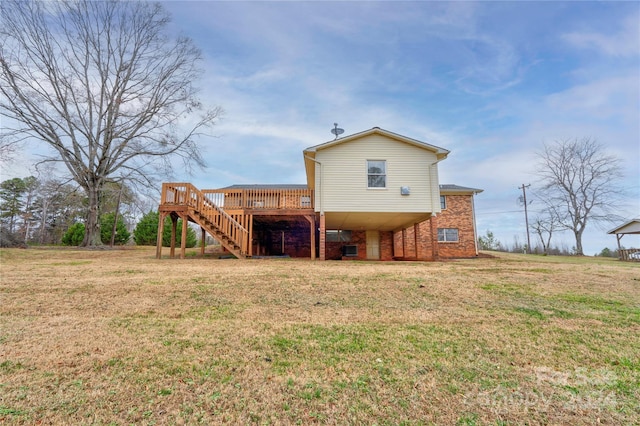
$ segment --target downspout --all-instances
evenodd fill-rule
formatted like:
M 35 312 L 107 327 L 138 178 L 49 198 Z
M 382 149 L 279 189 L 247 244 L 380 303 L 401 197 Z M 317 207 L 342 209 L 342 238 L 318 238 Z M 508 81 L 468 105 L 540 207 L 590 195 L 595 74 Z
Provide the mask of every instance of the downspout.
M 319 207 L 320 213 L 320 228 L 322 228 L 324 223 L 324 218 L 323 195 L 323 184 L 322 163 L 319 161 L 304 154 L 304 158 L 310 160 L 319 165 L 319 180 L 318 178 L 319 185 L 319 190 L 318 190 L 320 197 L 320 203 Z M 325 261 L 325 253 L 326 247 L 320 246 L 319 249 L 320 259 Z M 325 238 L 322 234 L 320 237 L 320 241 L 324 242 L 325 246 L 326 246 L 326 242 Z M 316 195 L 314 203 L 314 211 L 315 209 L 315 203 L 318 197 Z M 317 229 L 313 229 L 314 236 Z
M 320 199 L 320 205 L 319 207 L 321 216 L 324 216 L 323 199 L 323 178 L 322 169 L 323 167 L 321 162 L 317 160 L 306 155 L 303 157 L 314 162 L 320 166 L 319 168 L 320 174 L 319 179 L 319 183 L 320 189 L 319 187 Z
M 439 244 L 437 232 L 437 222 L 434 230 L 434 220 L 437 216 L 437 213 L 433 213 L 435 209 L 440 207 L 440 197 L 441 193 L 440 187 L 439 174 L 436 169 L 436 183 L 437 191 L 430 191 L 431 195 L 431 217 L 429 221 L 431 244 L 432 259 L 437 260 L 439 256 Z M 429 181 L 431 185 L 432 168 L 438 164 L 438 163 L 446 158 L 446 155 L 444 158 L 438 159 L 434 162 L 428 165 Z
M 437 193 L 432 191 L 431 192 L 432 215 L 437 215 L 433 213 L 434 206 L 440 206 L 440 192 L 439 173 L 436 173 L 437 185 Z M 437 165 L 440 162 L 446 158 L 446 157 L 433 162 L 428 164 L 428 169 L 429 181 L 431 184 L 432 167 Z

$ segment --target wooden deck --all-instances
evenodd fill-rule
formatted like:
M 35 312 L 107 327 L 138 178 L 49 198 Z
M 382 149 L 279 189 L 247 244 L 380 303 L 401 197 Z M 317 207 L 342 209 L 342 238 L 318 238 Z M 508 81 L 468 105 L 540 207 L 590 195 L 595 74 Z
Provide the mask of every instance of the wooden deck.
M 255 246 L 260 247 L 260 241 L 254 241 L 253 229 L 254 217 L 275 216 L 288 217 L 304 217 L 308 222 L 310 227 L 309 234 L 311 259 L 315 258 L 315 236 L 316 220 L 313 204 L 313 190 L 303 189 L 272 189 L 266 188 L 244 189 L 228 189 L 200 190 L 189 183 L 163 183 L 159 213 L 159 226 L 156 257 L 161 258 L 162 244 L 162 227 L 166 217 L 171 217 L 173 225 L 171 244 L 171 257 L 175 256 L 176 227 L 177 219 L 197 223 L 202 228 L 202 241 L 206 232 L 219 241 L 225 249 L 240 258 L 252 257 Z M 185 256 L 186 227 L 183 227 L 181 258 Z M 204 243 L 201 248 L 204 252 Z
M 313 211 L 313 190 L 303 189 L 269 189 L 261 188 L 259 189 L 227 189 L 203 190 L 202 192 L 211 203 L 219 206 L 229 212 L 236 212 L 241 211 L 247 214 L 277 214 L 281 215 L 307 213 Z

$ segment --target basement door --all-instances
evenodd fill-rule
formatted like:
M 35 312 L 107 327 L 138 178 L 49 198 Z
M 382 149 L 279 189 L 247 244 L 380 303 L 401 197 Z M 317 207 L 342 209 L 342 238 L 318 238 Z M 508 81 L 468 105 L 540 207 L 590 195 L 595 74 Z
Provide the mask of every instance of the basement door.
M 368 260 L 380 260 L 380 249 L 379 244 L 380 238 L 379 231 L 366 231 L 366 256 Z

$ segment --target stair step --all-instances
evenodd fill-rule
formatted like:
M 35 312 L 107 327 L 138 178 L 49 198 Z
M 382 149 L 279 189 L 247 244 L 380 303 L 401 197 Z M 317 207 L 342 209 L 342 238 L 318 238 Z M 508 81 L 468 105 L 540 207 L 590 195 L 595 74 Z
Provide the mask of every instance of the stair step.
M 248 254 L 241 250 L 241 245 L 232 237 L 226 234 L 219 226 L 216 221 L 219 221 L 223 210 L 214 205 L 211 208 L 204 211 L 199 211 L 192 207 L 190 207 L 189 216 L 207 232 L 220 241 L 221 244 L 238 258 L 246 258 Z

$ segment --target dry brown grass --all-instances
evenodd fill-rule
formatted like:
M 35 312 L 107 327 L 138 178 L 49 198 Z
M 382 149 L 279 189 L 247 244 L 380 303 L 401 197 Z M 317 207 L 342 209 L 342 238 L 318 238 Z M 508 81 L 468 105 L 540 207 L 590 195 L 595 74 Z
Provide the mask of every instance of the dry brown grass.
M 196 424 L 201 423 L 322 424 L 640 424 L 640 265 L 600 259 L 501 255 L 497 258 L 427 263 L 315 262 L 295 260 L 154 259 L 152 248 L 107 251 L 57 250 L 1 250 L 0 304 L 0 424 Z

